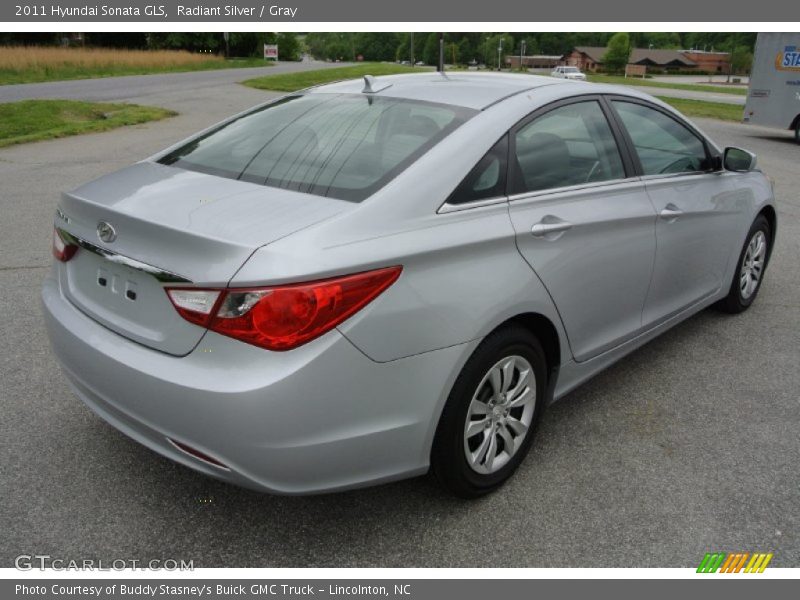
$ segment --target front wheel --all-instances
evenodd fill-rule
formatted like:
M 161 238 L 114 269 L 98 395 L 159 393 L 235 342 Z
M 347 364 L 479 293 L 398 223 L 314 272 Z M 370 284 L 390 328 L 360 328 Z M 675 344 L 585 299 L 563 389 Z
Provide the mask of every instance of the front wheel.
M 771 241 L 771 231 L 768 221 L 763 215 L 759 215 L 753 223 L 740 254 L 735 273 L 727 296 L 718 303 L 719 308 L 730 313 L 740 313 L 747 309 L 754 301 L 762 283 L 767 263 Z
M 475 498 L 497 489 L 511 476 L 523 459 L 532 443 L 533 431 L 545 398 L 547 369 L 543 350 L 535 336 L 522 327 L 512 326 L 497 331 L 486 338 L 470 357 L 456 381 L 446 404 L 435 436 L 431 459 L 432 470 L 441 483 L 452 493 L 465 498 Z

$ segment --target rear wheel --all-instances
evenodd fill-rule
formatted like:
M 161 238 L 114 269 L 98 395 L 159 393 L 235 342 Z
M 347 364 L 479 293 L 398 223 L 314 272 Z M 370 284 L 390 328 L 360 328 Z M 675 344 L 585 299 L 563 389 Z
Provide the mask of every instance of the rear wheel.
M 763 215 L 759 215 L 752 225 L 740 254 L 735 273 L 727 296 L 718 303 L 719 308 L 730 313 L 740 313 L 747 309 L 755 299 L 762 283 L 767 263 L 771 241 L 771 233 L 768 221 Z
M 441 483 L 451 492 L 465 498 L 479 497 L 498 488 L 512 475 L 527 453 L 533 438 L 533 430 L 541 410 L 546 388 L 546 361 L 539 340 L 524 328 L 513 326 L 496 331 L 484 340 L 467 362 L 455 383 L 444 409 L 436 434 L 431 459 L 432 470 Z

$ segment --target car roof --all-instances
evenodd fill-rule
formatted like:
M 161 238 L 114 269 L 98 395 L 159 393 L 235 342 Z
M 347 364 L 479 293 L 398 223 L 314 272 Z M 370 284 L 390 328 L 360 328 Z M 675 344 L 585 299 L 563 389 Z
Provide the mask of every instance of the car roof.
M 390 97 L 441 103 L 482 110 L 513 95 L 545 86 L 564 85 L 564 80 L 543 76 L 520 74 L 460 72 L 447 72 L 443 74 L 429 71 L 424 73 L 381 76 L 375 77 L 372 86 L 376 91 L 370 95 L 381 97 Z M 354 79 L 318 86 L 307 90 L 308 93 L 362 93 L 365 84 L 363 79 Z

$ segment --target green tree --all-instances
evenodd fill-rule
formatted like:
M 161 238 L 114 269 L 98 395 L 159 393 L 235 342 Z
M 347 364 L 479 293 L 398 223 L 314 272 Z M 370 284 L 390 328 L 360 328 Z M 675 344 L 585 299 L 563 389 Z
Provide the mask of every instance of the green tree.
M 462 36 L 457 44 L 458 48 L 457 55 L 459 64 L 469 64 L 470 62 L 479 60 L 479 54 L 475 41 L 468 36 Z
M 438 65 L 439 59 L 439 33 L 432 33 L 427 36 L 421 55 L 421 58 L 426 64 L 435 66 Z
M 500 63 L 503 68 L 505 67 L 505 55 L 514 53 L 515 43 L 513 36 L 507 33 L 490 35 L 486 37 L 481 45 L 481 53 L 483 61 L 488 67 L 497 68 L 498 60 L 498 49 L 502 39 L 502 49 L 500 52 Z
M 614 73 L 618 73 L 624 71 L 625 67 L 628 63 L 632 49 L 631 46 L 629 34 L 624 32 L 614 33 L 608 42 L 607 48 L 603 58 L 603 64 L 606 71 Z
M 354 42 L 356 54 L 362 55 L 366 61 L 389 61 L 394 60 L 399 42 L 399 34 L 387 32 L 362 32 L 354 34 Z
M 300 60 L 300 45 L 295 33 L 291 32 L 282 32 L 277 34 L 275 41 L 278 46 L 279 60 L 284 61 L 295 61 Z
M 224 46 L 223 33 L 217 32 L 194 33 L 184 32 L 158 32 L 147 34 L 148 47 L 155 49 L 180 49 L 192 52 L 219 52 Z
M 305 40 L 306 48 L 313 57 L 319 60 L 337 60 L 348 61 L 355 60 L 355 34 L 346 32 L 324 33 L 312 33 L 307 34 Z
M 682 47 L 682 43 L 680 34 L 672 32 L 647 32 L 643 33 L 630 33 L 631 46 L 635 48 L 648 48 L 650 47 L 660 49 L 678 49 Z
M 739 74 L 749 73 L 752 67 L 753 55 L 745 46 L 739 46 L 732 51 L 730 56 L 731 66 L 731 72 Z

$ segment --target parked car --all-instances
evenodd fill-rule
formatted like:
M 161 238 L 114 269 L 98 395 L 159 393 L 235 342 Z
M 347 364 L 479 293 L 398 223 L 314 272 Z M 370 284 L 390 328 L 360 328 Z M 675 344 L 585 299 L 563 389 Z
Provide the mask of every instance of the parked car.
M 571 66 L 556 66 L 550 74 L 553 77 L 574 80 L 586 80 L 586 76 L 577 67 Z
M 633 89 L 524 75 L 423 73 L 334 83 L 291 94 L 234 117 L 145 160 L 63 194 L 55 218 L 53 267 L 43 286 L 44 313 L 51 344 L 74 391 L 98 415 L 142 444 L 184 465 L 226 481 L 276 493 L 299 494 L 340 490 L 433 472 L 453 493 L 472 498 L 496 489 L 514 472 L 530 448 L 541 409 L 644 343 L 711 304 L 733 314 L 746 310 L 757 297 L 776 234 L 773 189 L 751 153 L 737 148 L 722 149 L 667 104 Z

